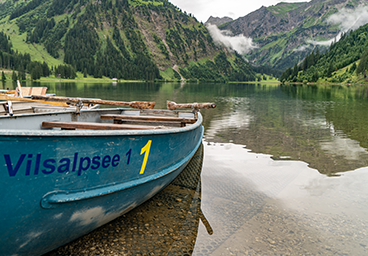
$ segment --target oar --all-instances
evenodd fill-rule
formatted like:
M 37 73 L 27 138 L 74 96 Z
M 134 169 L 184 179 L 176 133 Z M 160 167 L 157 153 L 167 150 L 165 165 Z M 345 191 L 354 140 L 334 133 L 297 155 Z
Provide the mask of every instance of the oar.
M 0 94 L 14 94 L 16 91 L 17 90 L 0 90 Z
M 63 107 L 68 107 L 69 105 L 65 103 L 61 102 L 51 102 L 39 100 L 35 100 L 27 98 L 23 98 L 10 96 L 4 95 L 0 95 L 0 100 L 7 101 L 23 101 L 30 102 L 41 103 L 58 106 Z
M 170 101 L 167 101 L 167 109 L 171 110 L 180 109 L 190 108 L 193 109 L 203 109 L 215 108 L 216 106 L 216 104 L 214 103 L 190 103 L 178 104 L 174 102 Z
M 22 92 L 21 85 L 19 80 L 17 80 L 17 85 L 16 92 L 17 92 L 15 96 L 17 96 L 21 98 L 23 98 Z M 17 94 L 18 92 L 18 96 Z
M 126 102 L 116 101 L 104 100 L 96 99 L 80 98 L 60 97 L 54 96 L 50 96 L 32 95 L 32 99 L 35 99 L 49 101 L 60 102 L 75 103 L 77 104 L 81 102 L 83 103 L 92 104 L 112 105 L 121 106 L 129 106 L 133 108 L 144 109 L 153 109 L 155 105 L 155 102 L 146 102 L 142 101 Z

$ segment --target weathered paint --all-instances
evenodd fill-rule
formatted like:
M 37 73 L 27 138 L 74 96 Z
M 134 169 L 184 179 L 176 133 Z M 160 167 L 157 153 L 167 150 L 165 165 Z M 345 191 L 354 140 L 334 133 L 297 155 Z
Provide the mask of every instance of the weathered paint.
M 167 109 L 171 110 L 180 109 L 190 108 L 191 109 L 206 109 L 215 108 L 216 106 L 216 104 L 214 103 L 192 103 L 178 104 L 174 102 L 170 101 L 167 101 Z
M 33 129 L 40 122 L 59 118 L 68 121 L 74 118 L 72 113 L 68 115 L 64 113 L 56 114 L 49 113 L 37 115 L 27 115 L 15 117 L 0 118 L 0 188 L 2 212 L 0 216 L 0 255 L 40 255 L 85 234 L 123 214 L 150 198 L 173 180 L 187 164 L 201 143 L 203 134 L 202 119 L 201 115 L 195 124 L 180 128 L 148 131 L 90 131 L 80 130 L 70 131 Z M 90 121 L 95 118 L 93 113 L 108 113 L 108 110 L 84 111 L 77 120 Z M 13 130 L 1 128 L 25 122 L 30 130 L 25 129 Z M 140 174 L 146 153 L 141 154 L 143 148 L 151 141 L 144 172 Z M 124 111 L 113 109 L 111 113 Z M 6 124 L 7 121 L 14 121 L 14 124 Z M 28 125 L 27 120 L 34 122 Z
M 59 97 L 55 96 L 37 95 L 32 95 L 32 99 L 36 99 L 42 100 L 48 102 L 61 102 L 74 103 L 79 104 L 77 103 L 88 104 L 101 104 L 106 105 L 125 106 L 129 106 L 133 108 L 142 109 L 153 109 L 155 105 L 155 102 L 145 102 L 141 101 L 127 102 L 118 101 L 104 100 L 97 99 L 81 98 Z

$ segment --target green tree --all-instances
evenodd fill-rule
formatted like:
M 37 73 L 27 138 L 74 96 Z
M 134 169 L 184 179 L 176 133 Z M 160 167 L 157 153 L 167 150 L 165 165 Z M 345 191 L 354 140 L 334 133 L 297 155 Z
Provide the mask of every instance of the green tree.
M 352 66 L 349 71 L 351 73 L 352 73 L 356 70 L 357 66 L 355 62 L 354 62 Z
M 312 82 L 317 82 L 319 78 L 319 76 L 317 70 L 315 70 L 312 77 Z
M 2 81 L 6 81 L 6 79 L 4 71 L 2 71 Z
M 40 79 L 42 71 L 42 69 L 40 65 L 37 65 L 32 69 L 31 74 L 31 79 L 34 80 Z
M 26 76 L 23 66 L 20 66 L 18 74 L 18 79 L 21 80 L 26 80 Z
M 14 70 L 12 73 L 12 79 L 13 81 L 17 81 L 18 79 L 17 75 Z
M 368 50 L 366 50 L 363 54 L 361 58 L 358 67 L 357 65 L 356 73 L 358 74 L 362 73 L 364 76 L 364 72 L 367 68 L 368 70 Z
M 326 74 L 327 77 L 331 77 L 332 74 L 334 70 L 334 66 L 332 60 L 329 64 Z
M 297 64 L 295 64 L 293 68 L 293 72 L 292 75 L 296 77 L 298 76 L 298 69 L 299 71 Z

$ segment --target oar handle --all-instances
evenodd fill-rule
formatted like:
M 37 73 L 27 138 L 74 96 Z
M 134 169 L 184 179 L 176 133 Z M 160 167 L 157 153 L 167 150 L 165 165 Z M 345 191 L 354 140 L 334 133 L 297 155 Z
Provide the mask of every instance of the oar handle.
M 4 95 L 0 95 L 0 100 L 5 101 L 23 101 L 28 102 L 41 103 L 58 106 L 63 107 L 68 107 L 69 105 L 64 102 L 49 102 L 41 100 L 35 100 L 28 98 L 23 98 L 11 96 Z
M 214 103 L 190 103 L 178 104 L 172 101 L 167 101 L 167 109 L 171 110 L 180 109 L 190 108 L 195 109 L 206 109 L 215 108 L 216 106 L 216 104 Z
M 16 95 L 14 96 L 17 96 L 21 98 L 23 98 L 22 92 L 21 85 L 19 80 L 17 80 L 17 82 Z
M 138 101 L 130 102 L 114 101 L 97 99 L 81 98 L 62 97 L 52 96 L 32 95 L 32 99 L 40 99 L 46 101 L 54 101 L 61 102 L 74 103 L 76 104 L 82 102 L 82 103 L 91 104 L 113 105 L 118 106 L 129 106 L 133 108 L 144 109 L 153 109 L 155 105 L 155 102 L 150 102 Z

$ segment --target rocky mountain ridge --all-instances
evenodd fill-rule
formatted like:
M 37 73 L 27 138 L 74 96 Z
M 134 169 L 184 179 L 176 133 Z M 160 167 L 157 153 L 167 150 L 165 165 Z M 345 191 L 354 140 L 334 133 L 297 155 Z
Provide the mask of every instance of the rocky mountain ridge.
M 39 61 L 45 60 L 50 67 L 56 63 L 69 65 L 86 76 L 103 77 L 138 80 L 177 79 L 183 78 L 188 79 L 229 80 L 255 80 L 255 74 L 241 57 L 231 53 L 223 47 L 215 45 L 206 27 L 192 16 L 182 12 L 167 0 L 156 0 L 152 1 L 136 0 L 29 0 L 22 1 L 13 0 L 7 0 L 0 4 L 0 31 L 4 31 L 11 42 L 15 51 L 28 53 Z
M 219 26 L 220 29 L 230 31 L 235 35 L 241 34 L 247 37 L 253 38 L 254 42 L 260 47 L 245 56 L 252 62 L 258 64 L 266 65 L 283 70 L 301 61 L 307 55 L 319 44 L 311 43 L 307 40 L 327 41 L 337 36 L 340 31 L 339 27 L 333 24 L 327 22 L 329 17 L 344 8 L 349 9 L 360 8 L 358 6 L 367 5 L 367 2 L 363 0 L 313 0 L 309 2 L 289 3 L 282 2 L 274 6 L 267 7 L 263 7 L 245 16 Z M 320 44 L 321 51 L 326 50 L 329 45 Z M 304 46 L 302 50 L 301 46 Z
M 216 17 L 210 16 L 206 22 L 205 23 L 206 25 L 210 24 L 219 26 L 231 21 L 233 21 L 233 19 L 231 18 L 226 16 L 221 18 L 220 17 Z

